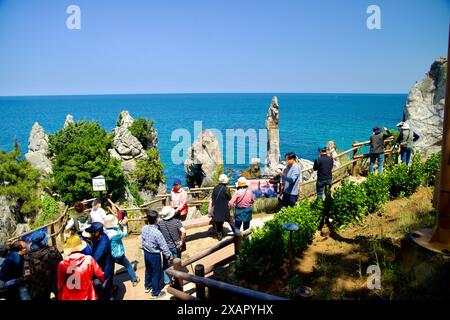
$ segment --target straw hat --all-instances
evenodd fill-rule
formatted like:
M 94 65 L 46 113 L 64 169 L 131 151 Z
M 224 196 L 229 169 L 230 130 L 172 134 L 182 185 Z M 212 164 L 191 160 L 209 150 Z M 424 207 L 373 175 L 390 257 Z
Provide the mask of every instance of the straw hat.
M 82 240 L 81 239 L 78 235 L 72 235 L 72 236 L 68 238 L 64 246 L 64 253 L 65 255 L 69 255 L 74 252 L 78 252 L 84 250 L 87 246 L 86 242 Z
M 219 177 L 219 183 L 227 184 L 229 180 L 227 175 L 223 174 L 222 173 Z
M 249 186 L 249 182 L 245 177 L 241 177 L 237 180 L 236 185 L 236 187 L 240 187 Z
M 160 217 L 165 220 L 168 220 L 174 217 L 175 213 L 175 209 L 169 206 L 164 206 L 161 211 L 160 213 Z
M 112 214 L 107 214 L 104 220 L 104 227 L 107 229 L 113 228 L 117 226 L 118 222 L 118 220 L 116 216 Z

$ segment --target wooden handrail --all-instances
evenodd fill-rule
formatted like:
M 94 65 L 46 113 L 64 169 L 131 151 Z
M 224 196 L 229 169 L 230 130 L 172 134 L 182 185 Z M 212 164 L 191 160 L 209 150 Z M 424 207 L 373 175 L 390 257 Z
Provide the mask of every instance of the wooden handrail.
M 193 275 L 183 272 L 174 270 L 172 266 L 171 268 L 166 269 L 167 274 L 176 278 L 186 281 L 204 285 L 205 287 L 217 289 L 225 291 L 232 293 L 236 295 L 242 296 L 253 299 L 260 300 L 288 300 L 285 298 L 268 294 L 241 287 L 223 282 L 203 277 Z
M 370 144 L 370 140 L 367 140 L 367 141 L 355 143 L 351 146 L 355 147 L 360 147 L 365 146 Z M 384 142 L 390 142 L 394 140 L 394 137 L 392 136 L 384 140 Z
M 207 249 L 195 256 L 190 258 L 183 261 L 182 262 L 180 266 L 185 267 L 209 255 L 225 247 L 234 243 L 234 239 L 235 237 L 233 234 L 233 236 L 221 241 L 212 247 Z M 253 230 L 249 229 L 248 229 L 242 233 L 242 236 L 247 236 L 251 234 Z

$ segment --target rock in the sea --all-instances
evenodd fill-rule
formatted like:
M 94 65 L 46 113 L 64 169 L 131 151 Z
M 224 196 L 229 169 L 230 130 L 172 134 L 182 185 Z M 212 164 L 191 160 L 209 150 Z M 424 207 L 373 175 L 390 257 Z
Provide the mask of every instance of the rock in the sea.
M 33 126 L 29 138 L 29 142 L 28 151 L 25 158 L 33 167 L 41 172 L 45 176 L 49 176 L 52 172 L 52 166 L 51 162 L 48 157 L 49 144 L 48 143 L 48 137 L 43 128 L 36 122 Z
M 0 196 L 0 243 L 5 243 L 7 239 L 8 239 L 13 236 L 14 233 L 17 227 L 17 225 L 14 214 L 13 214 L 5 197 L 4 196 Z
M 123 127 L 127 128 L 131 126 L 133 124 L 134 120 L 131 116 L 128 111 L 125 110 L 120 113 L 119 118 L 118 127 Z
M 200 166 L 203 173 L 203 179 L 201 184 L 202 188 L 214 185 L 211 179 L 217 167 L 223 165 L 223 158 L 219 143 L 211 131 L 207 129 L 204 129 L 188 150 L 188 157 L 184 162 L 187 180 L 189 181 L 193 179 L 192 174 L 196 172 L 195 168 Z
M 128 128 L 133 124 L 134 120 L 128 112 L 129 111 L 123 111 L 120 113 L 118 126 L 114 130 L 113 149 L 109 150 L 111 157 L 112 157 L 121 161 L 121 167 L 125 174 L 129 176 L 130 172 L 137 168 L 137 160 L 147 159 L 148 157 L 144 148 L 138 139 L 132 135 Z
M 269 176 L 275 174 L 277 165 L 281 162 L 280 146 L 279 135 L 279 109 L 278 100 L 276 96 L 274 96 L 269 107 L 265 123 L 268 133 L 268 137 L 267 154 L 265 163 L 264 174 Z
M 64 124 L 64 128 L 65 128 L 70 125 L 73 125 L 74 123 L 74 119 L 72 115 L 68 114 L 66 117 L 65 123 Z
M 419 134 L 421 138 L 414 145 L 415 150 L 419 152 L 426 157 L 441 150 L 444 104 L 446 84 L 447 57 L 442 57 L 433 62 L 428 73 L 422 81 L 416 82 L 409 93 L 404 111 L 404 120 L 409 122 L 413 130 Z

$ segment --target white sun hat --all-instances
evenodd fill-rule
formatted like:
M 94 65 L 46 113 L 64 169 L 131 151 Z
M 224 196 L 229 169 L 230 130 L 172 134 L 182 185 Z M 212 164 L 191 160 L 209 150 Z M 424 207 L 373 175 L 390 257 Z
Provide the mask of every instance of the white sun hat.
M 229 180 L 227 175 L 223 174 L 222 173 L 219 177 L 219 183 L 227 184 Z
M 160 213 L 160 217 L 164 220 L 168 220 L 174 217 L 175 213 L 175 209 L 169 206 L 164 206 L 161 211 Z

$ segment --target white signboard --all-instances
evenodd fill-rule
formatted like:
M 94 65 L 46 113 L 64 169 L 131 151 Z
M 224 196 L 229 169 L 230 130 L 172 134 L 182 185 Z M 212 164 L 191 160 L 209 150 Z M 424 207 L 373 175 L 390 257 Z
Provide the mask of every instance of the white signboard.
M 92 179 L 93 191 L 106 191 L 106 185 L 104 176 L 97 176 L 99 177 L 95 177 Z

